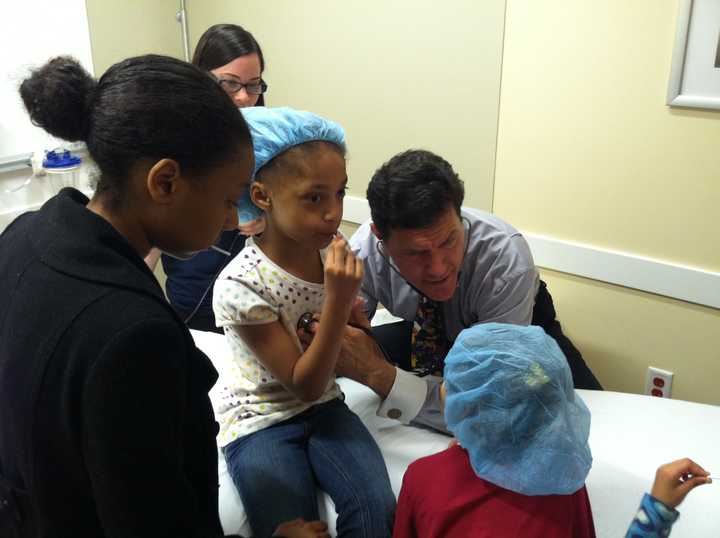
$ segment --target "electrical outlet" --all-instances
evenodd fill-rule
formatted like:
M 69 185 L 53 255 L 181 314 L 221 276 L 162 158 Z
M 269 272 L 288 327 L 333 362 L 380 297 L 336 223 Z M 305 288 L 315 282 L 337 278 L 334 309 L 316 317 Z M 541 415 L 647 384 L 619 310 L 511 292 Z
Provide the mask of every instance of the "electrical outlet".
M 674 373 L 669 371 L 650 366 L 646 374 L 645 389 L 645 394 L 658 397 L 667 398 L 671 398 L 671 390 Z

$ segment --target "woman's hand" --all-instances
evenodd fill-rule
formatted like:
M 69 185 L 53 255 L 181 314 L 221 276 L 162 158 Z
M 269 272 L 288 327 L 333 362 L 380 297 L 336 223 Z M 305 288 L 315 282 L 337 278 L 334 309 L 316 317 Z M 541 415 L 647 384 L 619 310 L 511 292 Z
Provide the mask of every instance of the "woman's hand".
M 709 473 L 693 461 L 686 458 L 660 466 L 657 471 L 654 484 L 651 491 L 651 495 L 673 509 L 681 504 L 689 492 L 696 487 L 703 484 L 711 483 L 713 481 L 709 477 Z
M 327 531 L 327 524 L 322 521 L 315 521 L 307 522 L 300 518 L 295 520 L 283 523 L 278 526 L 273 536 L 288 538 L 329 538 L 330 536 Z

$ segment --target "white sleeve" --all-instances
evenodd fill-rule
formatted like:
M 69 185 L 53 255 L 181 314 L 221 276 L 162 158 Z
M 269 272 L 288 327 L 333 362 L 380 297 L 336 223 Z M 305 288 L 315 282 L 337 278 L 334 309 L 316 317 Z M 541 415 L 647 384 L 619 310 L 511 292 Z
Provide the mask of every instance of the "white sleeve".
M 399 420 L 406 424 L 410 423 L 418 414 L 425 403 L 428 390 L 428 385 L 425 380 L 414 375 L 397 367 L 395 380 L 388 396 L 381 403 L 376 414 L 379 416 Z

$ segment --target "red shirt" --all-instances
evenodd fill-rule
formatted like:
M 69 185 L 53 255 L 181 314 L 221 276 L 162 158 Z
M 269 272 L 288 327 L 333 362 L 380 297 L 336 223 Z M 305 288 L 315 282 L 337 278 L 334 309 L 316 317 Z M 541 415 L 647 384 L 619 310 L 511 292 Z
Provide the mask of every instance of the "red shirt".
M 585 487 L 570 495 L 527 496 L 504 489 L 478 477 L 472 469 L 467 452 L 458 445 L 441 452 L 418 460 L 410 465 L 404 477 L 397 508 L 393 538 L 534 538 L 596 538 L 588 495 Z

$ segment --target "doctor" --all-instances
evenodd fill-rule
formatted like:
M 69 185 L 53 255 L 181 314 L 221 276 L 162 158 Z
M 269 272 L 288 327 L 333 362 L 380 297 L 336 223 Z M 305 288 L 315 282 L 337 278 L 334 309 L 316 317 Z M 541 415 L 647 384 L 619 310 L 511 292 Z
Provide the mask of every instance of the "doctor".
M 603 389 L 570 340 L 563 334 L 545 283 L 540 280 L 529 247 L 520 233 L 507 223 L 485 211 L 460 209 L 465 195 L 463 183 L 446 160 L 428 151 L 412 150 L 394 156 L 374 174 L 367 191 L 372 219 L 364 223 L 350 239 L 351 249 L 364 260 L 364 279 L 361 289 L 365 316 L 357 315 L 354 322 L 367 325 L 380 302 L 392 314 L 405 320 L 388 333 L 375 335 L 385 346 L 392 361 L 401 367 L 389 363 L 373 339 L 360 329 L 347 327 L 338 373 L 369 386 L 383 399 L 377 414 L 409 423 L 414 422 L 445 430 L 444 420 L 439 410 L 439 388 L 445 355 L 461 330 L 480 323 L 496 322 L 540 326 L 557 341 L 568 361 L 576 388 Z

